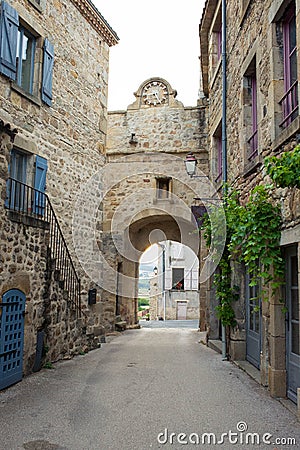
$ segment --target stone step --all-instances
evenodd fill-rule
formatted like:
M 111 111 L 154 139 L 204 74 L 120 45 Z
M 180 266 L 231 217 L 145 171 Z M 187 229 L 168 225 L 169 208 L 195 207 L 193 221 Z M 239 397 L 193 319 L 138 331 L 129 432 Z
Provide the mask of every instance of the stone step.
M 127 326 L 127 322 L 125 321 L 119 321 L 121 322 L 117 322 L 115 325 L 116 330 L 119 331 L 125 331 Z

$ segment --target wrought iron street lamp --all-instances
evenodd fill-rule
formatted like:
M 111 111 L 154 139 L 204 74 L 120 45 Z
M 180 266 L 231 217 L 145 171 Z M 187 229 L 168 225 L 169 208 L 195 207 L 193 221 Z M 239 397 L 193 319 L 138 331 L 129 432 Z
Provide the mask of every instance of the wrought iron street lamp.
M 186 157 L 185 164 L 187 174 L 191 177 L 193 177 L 194 176 L 196 172 L 197 160 L 195 156 L 194 156 L 192 152 L 189 152 Z
M 185 166 L 187 174 L 192 178 L 206 178 L 206 176 L 204 175 L 196 175 L 197 161 L 198 163 L 197 159 L 192 152 L 189 152 L 186 157 L 185 162 Z

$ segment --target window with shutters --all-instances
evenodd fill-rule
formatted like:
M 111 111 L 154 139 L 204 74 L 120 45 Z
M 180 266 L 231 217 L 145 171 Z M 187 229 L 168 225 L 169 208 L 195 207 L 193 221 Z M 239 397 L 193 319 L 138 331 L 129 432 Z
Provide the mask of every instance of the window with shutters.
M 27 198 L 28 194 L 26 190 L 26 183 L 30 182 L 30 177 L 31 155 L 25 152 L 18 149 L 14 148 L 11 153 L 10 162 L 10 175 L 11 181 L 7 184 L 8 189 L 7 196 L 7 206 L 17 211 L 24 211 L 25 206 L 27 203 Z
M 24 26 L 20 26 L 18 30 L 17 49 L 16 67 L 17 71 L 17 77 L 16 81 L 19 86 L 26 92 L 33 94 L 34 70 L 35 59 L 36 45 L 36 39 Z
M 275 145 L 279 145 L 295 134 L 297 124 L 293 124 L 294 121 L 299 121 L 298 80 L 298 62 L 297 33 L 297 22 L 296 18 L 297 12 L 297 2 L 293 1 L 284 0 L 271 7 L 272 33 L 272 68 L 274 84 L 273 91 L 272 119 L 273 119 L 271 132 L 276 140 Z
M 5 205 L 7 208 L 24 213 L 29 213 L 33 212 L 36 214 L 43 215 L 44 211 L 45 201 L 44 195 L 46 188 L 47 160 L 44 158 L 25 151 L 25 150 L 17 148 L 13 148 L 10 159 L 9 172 L 9 178 L 7 182 L 7 193 Z
M 52 106 L 52 84 L 54 60 L 54 48 L 51 42 L 46 38 L 44 39 L 35 32 L 34 28 L 23 21 L 16 10 L 3 0 L 1 4 L 0 29 L 0 73 L 14 82 L 11 87 L 22 95 L 40 105 L 39 97 L 47 106 Z
M 284 95 L 279 102 L 282 108 L 282 120 L 279 127 L 286 128 L 298 115 L 298 90 L 297 67 L 297 53 L 296 30 L 296 26 L 295 3 L 293 2 L 285 14 L 282 21 L 283 33 L 284 71 Z

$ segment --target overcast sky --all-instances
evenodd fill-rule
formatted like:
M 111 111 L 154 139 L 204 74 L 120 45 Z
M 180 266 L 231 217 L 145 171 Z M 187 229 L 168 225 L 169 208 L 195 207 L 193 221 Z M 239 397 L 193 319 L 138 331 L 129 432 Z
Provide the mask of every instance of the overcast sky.
M 113 110 L 124 109 L 135 100 L 133 93 L 137 90 L 141 83 L 151 77 L 161 77 L 167 80 L 178 93 L 177 99 L 183 102 L 184 106 L 195 106 L 197 102 L 199 85 L 199 25 L 203 8 L 204 0 L 186 0 L 182 2 L 178 0 L 153 0 L 149 1 L 141 0 L 92 0 L 97 8 L 118 35 L 120 39 L 119 43 L 110 49 L 110 63 L 108 109 Z

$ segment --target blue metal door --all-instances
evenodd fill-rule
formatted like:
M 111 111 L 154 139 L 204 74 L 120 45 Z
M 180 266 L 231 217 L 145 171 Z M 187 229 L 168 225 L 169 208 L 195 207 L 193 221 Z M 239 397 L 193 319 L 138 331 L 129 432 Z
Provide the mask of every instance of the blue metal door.
M 13 289 L 4 294 L 0 303 L 0 389 L 3 389 L 21 380 L 22 376 L 23 349 L 24 339 L 24 320 L 25 302 L 26 298 L 24 293 L 17 289 Z
M 288 249 L 286 257 L 286 297 L 288 310 L 287 319 L 287 396 L 297 404 L 297 389 L 300 388 L 300 329 L 299 300 L 298 262 L 297 251 L 297 247 L 293 247 Z

